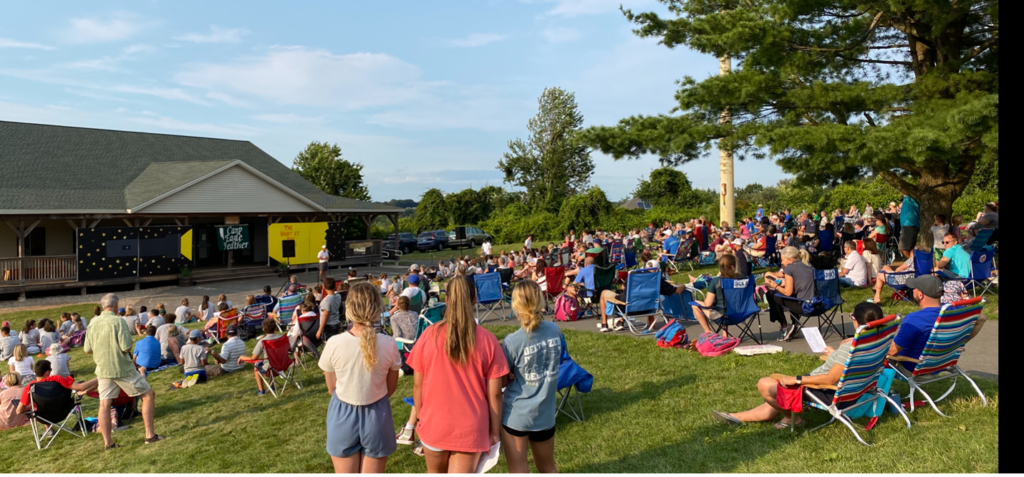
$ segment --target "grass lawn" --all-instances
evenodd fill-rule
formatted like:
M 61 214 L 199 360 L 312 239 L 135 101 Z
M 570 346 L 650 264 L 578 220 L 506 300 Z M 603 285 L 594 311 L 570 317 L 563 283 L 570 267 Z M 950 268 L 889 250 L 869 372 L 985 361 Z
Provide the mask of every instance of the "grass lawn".
M 569 350 L 577 362 L 595 376 L 594 390 L 581 398 L 587 419 L 579 424 L 559 415 L 557 423 L 556 458 L 560 472 L 648 473 L 653 472 L 873 472 L 997 472 L 999 383 L 991 380 L 977 380 L 990 401 L 986 408 L 964 383 L 940 407 L 953 417 L 943 418 L 929 409 L 920 409 L 911 416 L 913 427 L 909 432 L 899 417 L 888 412 L 865 438 L 876 447 L 863 447 L 838 423 L 814 433 L 775 430 L 770 424 L 752 424 L 733 429 L 710 418 L 710 410 L 741 411 L 762 403 L 755 389 L 756 380 L 771 373 L 805 374 L 821 363 L 816 357 L 800 354 L 781 354 L 753 357 L 733 355 L 707 359 L 691 351 L 658 349 L 648 339 L 565 330 Z M 143 445 L 144 432 L 140 418 L 113 438 L 124 447 L 103 453 L 101 437 L 95 433 L 82 440 L 61 434 L 48 451 L 36 451 L 29 427 L 2 431 L 4 452 L 0 454 L 0 469 L 10 473 L 31 472 L 331 472 L 331 461 L 325 450 L 325 418 L 329 399 L 321 372 L 313 364 L 303 374 L 304 390 L 288 389 L 283 397 L 257 396 L 251 368 L 189 389 L 170 389 L 170 383 L 182 376 L 174 369 L 149 375 L 157 396 L 156 430 L 171 439 L 154 445 Z M 387 463 L 390 472 L 424 472 L 426 464 L 407 446 L 400 446 Z M 91 304 L 0 315 L 19 328 L 26 318 L 57 317 L 60 311 L 90 312 Z M 392 401 L 396 428 L 404 424 L 411 408 L 400 400 L 411 395 L 412 377 L 402 377 Z M 94 362 L 78 348 L 70 351 L 72 372 L 80 379 L 92 379 Z M 818 410 L 806 414 L 810 427 L 825 422 L 828 416 Z M 511 326 L 488 326 L 500 339 L 516 329 Z M 97 400 L 85 399 L 86 416 L 96 416 Z M 908 387 L 897 383 L 894 387 L 905 396 Z M 494 471 L 506 471 L 503 458 Z

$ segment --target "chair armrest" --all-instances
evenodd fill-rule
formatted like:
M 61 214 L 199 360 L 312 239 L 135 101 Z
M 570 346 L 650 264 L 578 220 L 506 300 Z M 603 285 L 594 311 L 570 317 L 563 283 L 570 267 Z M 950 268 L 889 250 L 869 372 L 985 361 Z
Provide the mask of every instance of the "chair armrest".
M 895 361 L 904 362 L 911 362 L 919 364 L 922 362 L 921 360 L 899 355 L 892 356 L 887 356 L 887 359 Z
M 834 385 L 814 384 L 803 384 L 804 388 L 817 389 L 821 389 L 838 391 L 839 387 Z

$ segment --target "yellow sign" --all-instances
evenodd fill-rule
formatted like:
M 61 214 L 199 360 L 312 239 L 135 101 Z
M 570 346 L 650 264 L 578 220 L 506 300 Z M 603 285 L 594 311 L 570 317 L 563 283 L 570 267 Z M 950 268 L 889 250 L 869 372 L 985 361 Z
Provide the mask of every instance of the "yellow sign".
M 292 264 L 310 264 L 318 262 L 318 254 L 322 246 L 326 244 L 326 234 L 329 223 L 323 222 L 314 222 L 312 223 L 285 223 L 271 224 L 268 228 L 269 256 L 275 260 L 282 263 L 288 262 Z M 289 259 L 283 258 L 282 243 L 286 240 L 295 240 L 295 257 Z

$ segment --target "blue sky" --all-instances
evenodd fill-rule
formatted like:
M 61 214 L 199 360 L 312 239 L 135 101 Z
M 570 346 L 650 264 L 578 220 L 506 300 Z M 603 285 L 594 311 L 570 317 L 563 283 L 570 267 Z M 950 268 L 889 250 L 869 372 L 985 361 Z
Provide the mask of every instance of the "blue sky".
M 556 86 L 574 92 L 587 125 L 608 125 L 630 115 L 667 113 L 672 107 L 676 80 L 688 74 L 700 79 L 717 73 L 717 59 L 682 49 L 671 50 L 636 36 L 618 9 L 620 3 L 638 10 L 664 10 L 653 0 L 469 0 L 463 1 L 347 2 L 19 2 L 6 4 L 0 23 L 0 119 L 6 120 L 250 140 L 286 165 L 310 140 L 338 143 L 345 158 L 362 164 L 373 200 L 417 198 L 429 187 L 450 191 L 503 183 L 496 164 L 512 138 L 525 137 L 527 120 L 536 112 L 536 99 L 545 87 Z M 637 161 L 617 161 L 595 152 L 596 170 L 591 183 L 601 186 L 612 200 L 626 197 L 658 162 L 652 157 Z M 752 182 L 773 184 L 786 175 L 771 161 L 737 161 L 736 187 Z M 717 189 L 717 151 L 711 157 L 682 167 L 696 186 Z

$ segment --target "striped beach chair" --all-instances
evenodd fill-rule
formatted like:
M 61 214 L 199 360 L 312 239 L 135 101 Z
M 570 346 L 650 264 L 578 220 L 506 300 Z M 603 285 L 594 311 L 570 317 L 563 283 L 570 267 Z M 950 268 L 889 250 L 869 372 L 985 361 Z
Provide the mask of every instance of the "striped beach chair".
M 280 297 L 277 307 L 277 320 L 279 328 L 286 328 L 290 325 L 292 317 L 305 296 L 301 294 L 287 295 Z
M 806 402 L 810 407 L 827 411 L 833 418 L 812 430 L 823 427 L 837 420 L 849 428 L 860 443 L 871 446 L 862 439 L 847 414 L 854 410 L 863 406 L 874 406 L 878 399 L 885 399 L 893 406 L 899 408 L 909 430 L 910 426 L 909 419 L 900 406 L 879 389 L 876 384 L 884 366 L 886 355 L 897 332 L 900 316 L 892 315 L 858 327 L 854 334 L 851 351 L 839 382 L 835 386 L 821 385 L 804 385 Z M 834 390 L 835 394 L 831 403 L 825 403 L 807 389 L 817 389 Z M 876 398 L 859 401 L 864 394 L 874 394 Z
M 983 406 L 987 405 L 987 399 L 975 382 L 958 366 L 958 360 L 982 310 L 985 301 L 983 296 L 943 305 L 919 359 L 900 356 L 889 357 L 890 365 L 896 372 L 898 378 L 906 381 L 910 387 L 909 399 L 910 403 L 910 412 L 914 411 L 914 393 L 920 392 L 938 415 L 947 416 L 937 408 L 936 403 L 947 397 L 954 390 L 957 378 L 962 378 L 969 382 L 982 400 Z M 937 399 L 933 399 L 920 386 L 951 378 L 953 382 L 949 389 Z M 912 372 L 893 362 L 916 362 L 915 368 Z

